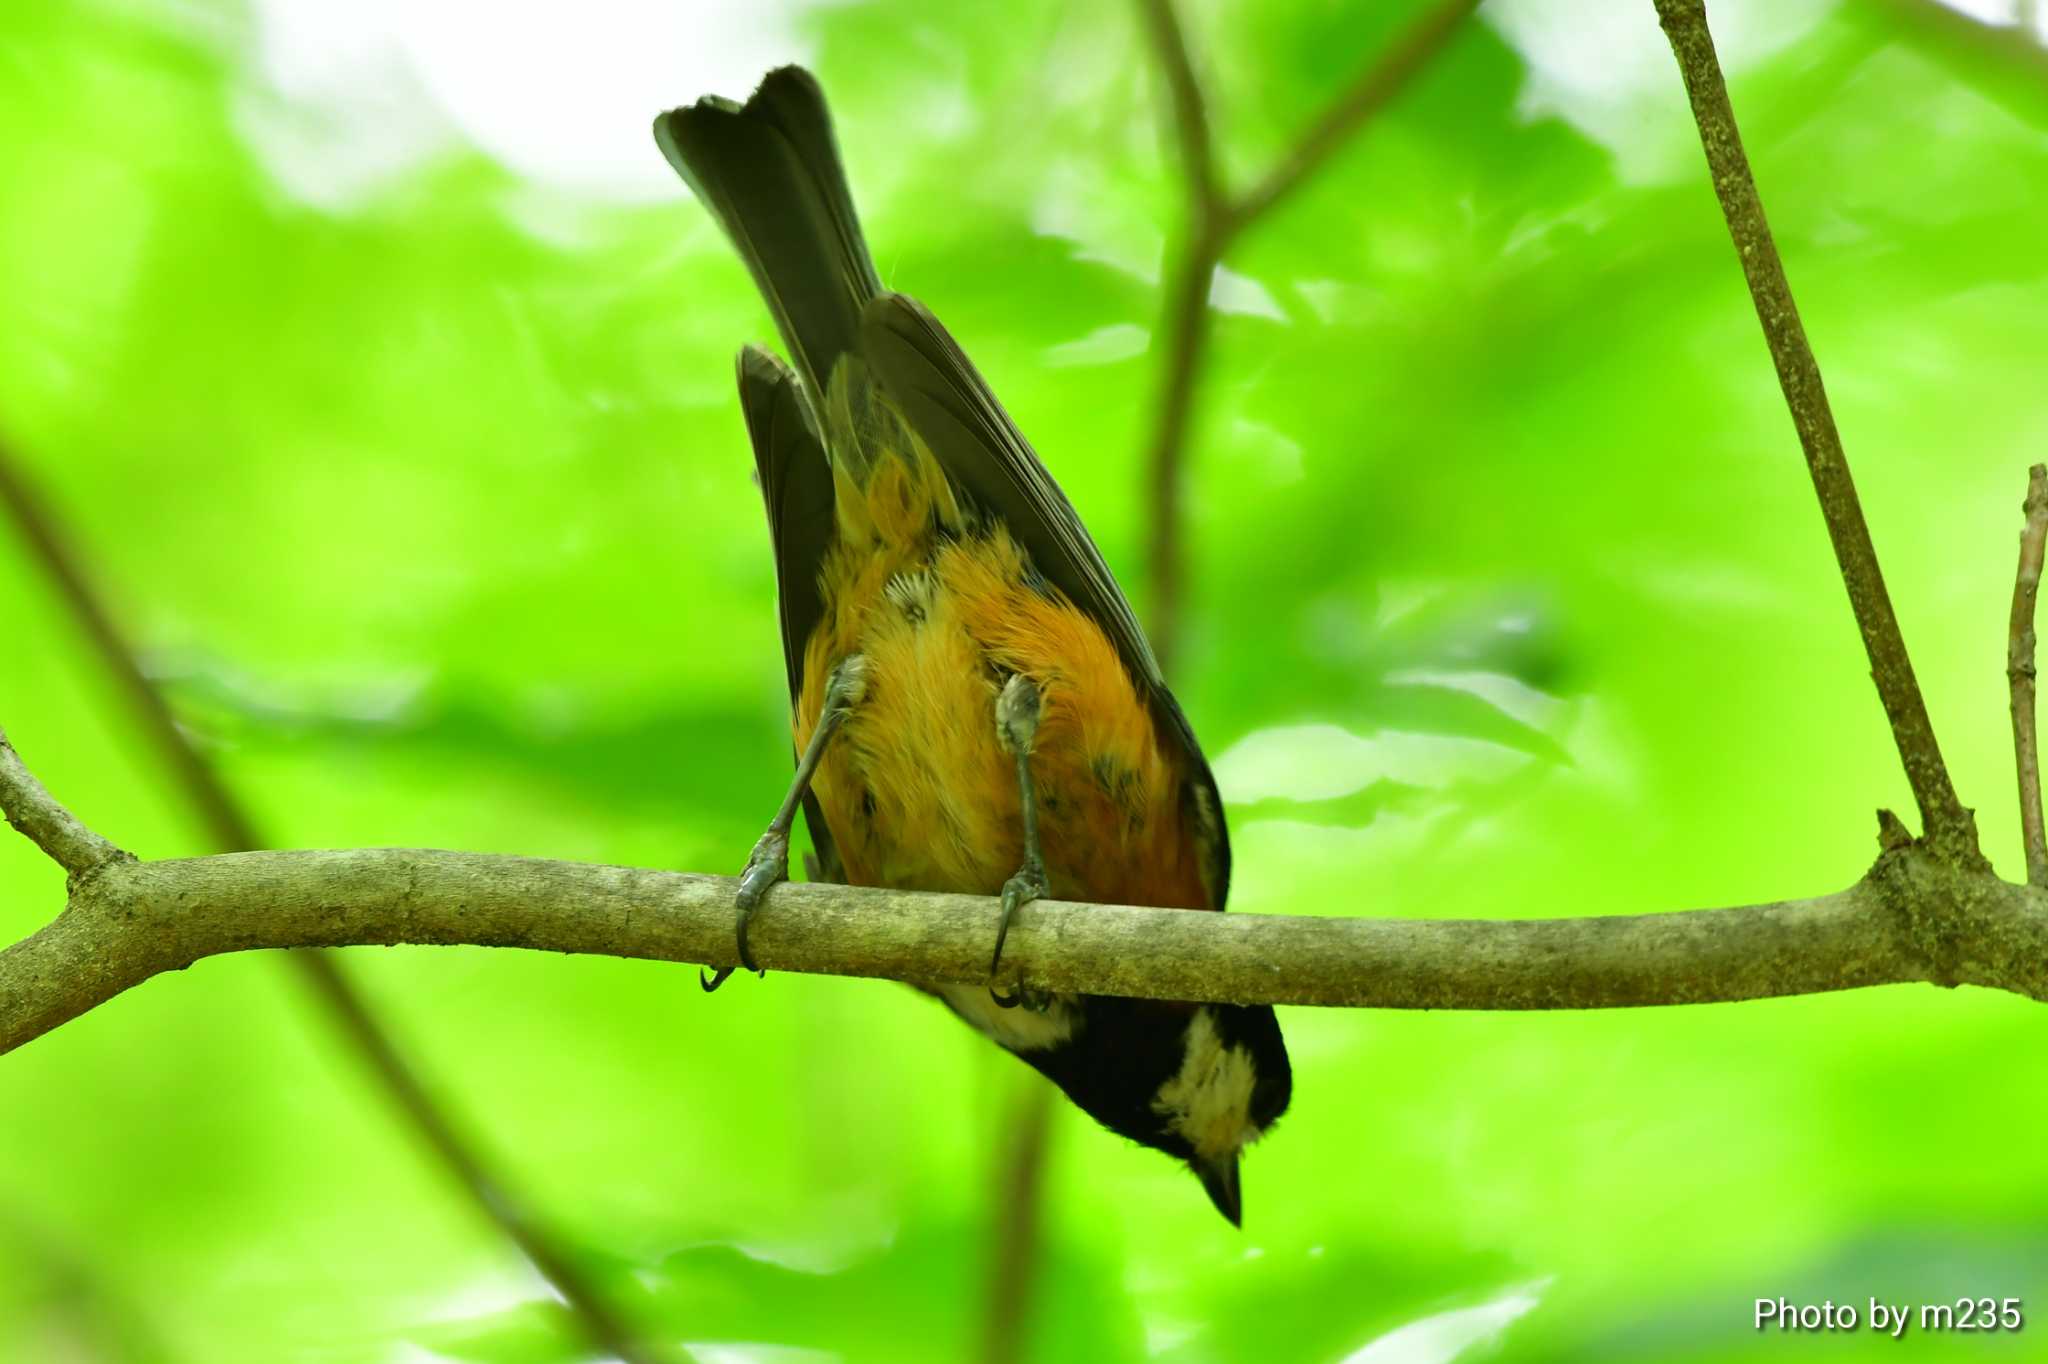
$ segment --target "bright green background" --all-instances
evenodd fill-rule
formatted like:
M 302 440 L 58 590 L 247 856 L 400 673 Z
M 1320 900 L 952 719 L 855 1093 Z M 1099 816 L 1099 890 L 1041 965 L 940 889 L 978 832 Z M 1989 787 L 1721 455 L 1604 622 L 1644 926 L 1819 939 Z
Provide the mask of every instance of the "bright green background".
M 468 151 L 446 154 L 339 211 L 295 201 L 241 137 L 254 22 L 230 1 L 19 3 L 0 8 L 0 427 L 66 511 L 186 717 L 279 846 L 415 844 L 710 870 L 737 869 L 788 773 L 771 569 L 729 375 L 733 348 L 770 330 L 741 270 L 686 196 L 636 204 L 565 200 Z M 1179 689 L 1233 802 L 1239 911 L 1562 916 L 1741 903 L 1838 889 L 1875 854 L 1875 806 L 1909 807 L 1793 440 L 1668 68 L 1621 118 L 1668 155 L 1648 174 L 1523 101 L 1529 74 L 1499 20 L 1467 29 L 1411 96 L 1231 257 L 1273 307 L 1223 313 L 1190 476 L 1194 587 Z M 2037 1007 L 2002 995 L 1904 988 L 1740 1006 L 1524 1017 L 1287 1011 L 1296 1105 L 1247 1165 L 1247 1231 L 1226 1228 L 1183 1172 L 1059 1113 L 1036 1359 L 1335 1360 L 1420 1317 L 1517 1299 L 1535 1305 L 1479 1356 L 1517 1361 L 2021 1359 L 2048 1329 L 2048 1035 Z M 904 988 L 777 975 L 703 997 L 688 969 L 477 950 L 385 950 L 347 961 L 445 1091 L 632 1309 L 682 1342 L 769 1342 L 867 1360 L 963 1357 L 977 1332 L 993 1148 L 1021 1070 Z M 0 1359 L 569 1359 L 537 1283 L 424 1160 L 278 962 L 248 956 L 153 982 L 0 1062 Z M 1953 43 L 1925 6 L 1807 6 L 1738 70 L 1733 91 L 1951 768 L 2002 871 L 2019 870 L 2001 662 L 2024 468 L 2046 454 L 2048 68 L 2022 38 Z M 795 25 L 831 93 L 886 280 L 931 302 L 987 371 L 1143 604 L 1139 467 L 1152 361 L 1128 353 L 1159 307 L 1143 270 L 1179 203 L 1128 9 L 1033 0 L 951 7 L 891 0 L 804 15 Z M 198 838 L 33 565 L 0 536 L 0 720 L 55 792 L 141 856 L 193 852 Z M 1192 7 L 1232 171 L 1242 184 L 1411 8 L 1301 3 Z M 2019 1294 L 2042 1320 L 2019 1338 L 1786 1339 L 1748 1329 L 1752 1298 L 1936 1301 Z M 16 840 L 0 845 L 0 931 L 19 937 L 59 905 L 59 874 Z M 1581 9 L 1588 56 L 1649 26 L 1649 0 Z M 1364 1359 L 1449 1360 L 1410 1334 Z M 1057 197 L 1086 240 L 1036 232 Z

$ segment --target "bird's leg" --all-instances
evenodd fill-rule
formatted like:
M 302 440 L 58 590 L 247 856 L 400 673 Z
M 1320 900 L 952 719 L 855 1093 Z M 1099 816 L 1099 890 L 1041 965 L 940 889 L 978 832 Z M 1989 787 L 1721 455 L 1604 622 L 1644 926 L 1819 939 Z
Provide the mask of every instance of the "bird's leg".
M 788 878 L 788 838 L 796 811 L 810 785 L 829 742 L 866 691 L 866 658 L 856 653 L 841 661 L 829 676 L 817 723 L 799 760 L 793 780 L 778 811 L 754 847 L 741 877 L 736 900 L 737 912 L 736 933 L 738 962 L 749 970 L 758 971 L 747 946 L 748 919 L 773 885 Z M 725 967 L 699 981 L 707 993 L 718 988 L 735 968 Z
M 1048 893 L 1037 819 L 1037 795 L 1030 765 L 1042 708 L 1040 688 L 1022 674 L 1014 674 L 1006 681 L 996 703 L 997 730 L 1002 745 L 1016 757 L 1023 831 L 1023 864 L 1007 881 L 1002 890 L 1001 916 L 989 974 L 993 983 L 1011 920 L 1019 907 Z M 991 984 L 991 996 L 999 1006 L 1010 1007 L 1030 1000 L 1030 993 L 1020 988 L 1016 995 L 1003 996 Z

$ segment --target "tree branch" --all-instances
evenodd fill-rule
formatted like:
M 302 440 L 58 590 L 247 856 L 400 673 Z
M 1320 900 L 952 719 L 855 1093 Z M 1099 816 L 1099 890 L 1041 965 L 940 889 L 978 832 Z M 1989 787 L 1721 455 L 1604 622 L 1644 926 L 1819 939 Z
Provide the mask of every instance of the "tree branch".
M 2007 667 L 2024 847 L 2029 885 L 2048 888 L 2048 836 L 2044 830 L 2036 720 L 2036 600 L 2043 567 L 2044 542 L 2048 542 L 2048 465 L 2031 466 L 2017 573 L 2009 625 Z
M 1140 0 L 1140 12 L 1156 57 L 1167 80 L 1174 116 L 1174 127 L 1194 217 L 1212 215 L 1224 202 L 1216 168 L 1207 104 L 1194 69 L 1190 50 L 1173 0 Z
M 1140 13 L 1171 98 L 1173 125 L 1187 192 L 1180 241 L 1164 263 L 1162 318 L 1155 334 L 1155 351 L 1163 344 L 1156 413 L 1145 459 L 1148 513 L 1148 639 L 1163 673 L 1170 673 L 1178 652 L 1186 562 L 1182 538 L 1186 447 L 1196 385 L 1210 329 L 1208 298 L 1224 245 L 1230 210 L 1216 171 L 1210 120 L 1174 0 L 1140 0 Z
M 1915 844 L 1888 849 L 1865 879 L 1834 895 L 1725 909 L 1549 920 L 1404 920 L 1223 914 L 1039 901 L 1018 913 L 1004 955 L 1039 990 L 1162 999 L 1346 1007 L 1503 1010 L 1627 1007 L 1734 1001 L 1918 981 L 1988 986 L 2048 999 L 2048 895 L 1953 865 Z M 19 1045 L 157 975 L 218 954 L 264 948 L 465 944 L 735 966 L 732 909 L 736 878 L 446 851 L 374 849 L 244 853 L 193 859 L 109 863 L 75 885 L 65 912 L 45 929 L 0 953 L 0 1053 Z M 775 888 L 752 921 L 750 947 L 769 971 L 890 978 L 926 984 L 983 984 L 1000 905 L 997 898 L 788 882 Z
M 1166 284 L 1166 309 L 1158 333 L 1166 345 L 1152 436 L 1146 456 L 1147 501 L 1149 510 L 1147 635 L 1163 674 L 1169 675 L 1178 657 L 1185 586 L 1184 516 L 1186 456 L 1196 386 L 1212 325 L 1208 297 L 1221 254 L 1213 236 L 1204 233 L 1184 246 Z
M 39 780 L 24 766 L 4 730 L 0 728 L 0 809 L 9 823 L 73 876 L 81 876 L 107 863 L 130 857 L 127 853 L 88 828 L 50 795 Z
M 979 1364 L 1012 1364 L 1030 1357 L 1030 1310 L 1040 1270 L 1038 1251 L 1042 1237 L 1045 1176 L 1057 1089 L 1034 1073 L 1021 1077 L 1021 1088 L 1005 1116 L 991 1199 L 993 1211 Z
M 0 442 L 0 506 L 4 506 L 31 555 L 41 565 L 70 614 L 128 702 L 148 739 L 218 851 L 244 851 L 266 846 L 209 763 L 178 724 L 162 694 L 145 673 L 136 650 L 127 640 L 100 594 L 92 586 L 82 560 L 56 514 L 22 470 L 12 451 Z
M 1961 805 L 1945 765 L 1884 581 L 1812 350 L 1809 345 L 1746 158 L 1701 0 L 1654 0 L 1683 78 L 1710 171 L 1806 460 L 1884 708 L 1921 815 L 1923 835 L 1943 856 L 1981 863 L 1972 814 Z
M 1233 233 L 1241 230 L 1266 214 L 1316 173 L 1368 120 L 1392 101 L 1439 53 L 1464 19 L 1477 9 L 1480 0 L 1441 0 L 1416 18 L 1404 32 L 1342 91 L 1262 180 L 1238 199 L 1230 211 Z
M 1156 336 L 1163 346 L 1156 414 L 1146 456 L 1147 500 L 1151 510 L 1147 563 L 1149 584 L 1148 637 L 1163 671 L 1169 674 L 1178 650 L 1185 578 L 1183 516 L 1186 454 L 1198 381 L 1210 333 L 1209 293 L 1225 252 L 1234 241 L 1321 168 L 1376 113 L 1390 103 L 1444 46 L 1462 18 L 1477 8 L 1478 0 L 1442 0 L 1422 15 L 1340 93 L 1262 180 L 1240 198 L 1231 198 L 1217 170 L 1212 123 L 1173 0 L 1140 0 L 1141 17 L 1169 89 L 1176 143 L 1187 184 L 1187 206 L 1179 244 L 1170 254 L 1162 284 L 1164 304 Z
M 593 1343 L 631 1364 L 653 1364 L 666 1356 L 643 1343 L 520 1198 L 446 1112 L 337 961 L 320 953 L 298 952 L 285 958 L 382 1086 L 388 1098 L 476 1206 L 505 1234 L 561 1297 L 570 1314 Z M 217 848 L 225 853 L 252 850 L 268 845 L 218 773 L 181 726 L 97 591 L 55 514 L 34 489 L 4 444 L 0 444 L 0 501 L 130 705 L 148 739 Z M 39 845 L 74 872 L 80 871 L 37 837 Z M 98 840 L 113 856 L 127 856 Z M 13 756 L 0 753 L 0 768 Z

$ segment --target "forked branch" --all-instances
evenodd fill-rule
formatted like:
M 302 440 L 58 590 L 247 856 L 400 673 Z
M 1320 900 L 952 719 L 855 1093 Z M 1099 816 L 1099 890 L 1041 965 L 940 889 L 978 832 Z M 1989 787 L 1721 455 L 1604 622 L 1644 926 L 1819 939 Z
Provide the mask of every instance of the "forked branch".
M 1740 138 L 1702 0 L 1655 0 L 1657 12 L 1680 68 L 1713 181 L 1814 485 L 1840 570 L 1871 665 L 1872 674 L 1921 817 L 1923 837 L 1941 855 L 1978 868 L 1984 865 L 1971 812 L 1962 806 L 1945 765 L 1881 571 L 1813 352 L 1808 342 Z
M 1149 587 L 1148 633 L 1157 659 L 1169 675 L 1178 652 L 1185 578 L 1184 517 L 1185 468 L 1196 390 L 1211 331 L 1209 297 L 1213 279 L 1229 246 L 1328 163 L 1369 120 L 1403 91 L 1439 52 L 1480 0 L 1438 0 L 1359 72 L 1254 186 L 1240 196 L 1231 195 L 1218 168 L 1212 119 L 1174 0 L 1140 0 L 1141 18 L 1169 92 L 1174 138 L 1186 187 L 1185 222 L 1165 264 L 1162 315 L 1153 349 L 1160 359 L 1156 413 L 1146 459 L 1150 535 L 1147 556 Z

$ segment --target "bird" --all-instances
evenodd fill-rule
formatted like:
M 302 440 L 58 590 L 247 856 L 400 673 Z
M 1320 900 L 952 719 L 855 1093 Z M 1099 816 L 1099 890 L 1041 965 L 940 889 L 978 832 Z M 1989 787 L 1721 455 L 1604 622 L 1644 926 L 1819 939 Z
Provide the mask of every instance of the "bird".
M 1228 894 L 1231 858 L 1222 804 L 1212 772 L 1126 598 L 1072 505 L 962 349 L 924 304 L 881 286 L 848 185 L 824 92 L 809 70 L 789 65 L 768 73 L 745 103 L 709 95 L 655 118 L 656 145 L 737 248 L 772 315 L 790 361 L 752 344 L 739 350 L 736 381 L 773 545 L 796 770 L 789 792 L 749 857 L 736 898 L 737 959 L 749 969 L 748 917 L 788 871 L 789 832 L 801 807 L 815 848 L 814 877 L 860 885 L 1002 896 L 988 986 L 939 986 L 934 992 L 961 1018 L 1042 1074 L 1101 1126 L 1185 1163 L 1228 1222 L 1242 1226 L 1241 1151 L 1271 1128 L 1290 1103 L 1293 1075 L 1273 1008 L 999 990 L 1003 938 L 1018 910 L 1038 898 L 1222 911 Z

